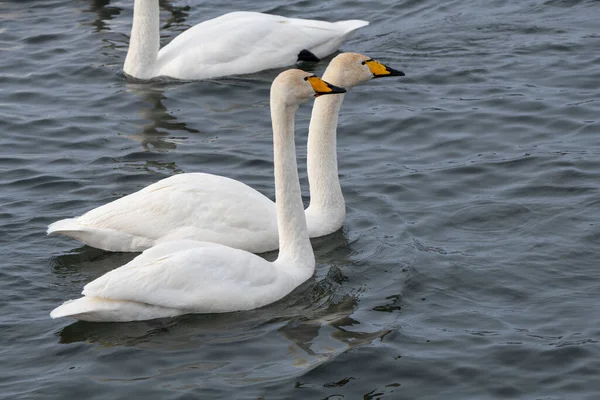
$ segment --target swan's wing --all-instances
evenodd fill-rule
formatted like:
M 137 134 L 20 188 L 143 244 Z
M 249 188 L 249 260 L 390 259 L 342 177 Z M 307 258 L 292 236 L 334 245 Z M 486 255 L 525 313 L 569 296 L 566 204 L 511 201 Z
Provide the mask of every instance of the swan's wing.
M 323 21 L 299 19 L 252 12 L 233 12 L 198 24 L 179 35 L 160 51 L 158 57 L 159 74 L 191 79 L 198 78 L 207 78 L 228 75 L 250 73 L 265 69 L 288 66 L 296 62 L 299 52 L 304 49 L 310 50 L 319 57 L 323 57 L 335 51 L 352 31 L 368 24 L 369 22 L 357 20 L 331 23 Z M 199 72 L 204 76 L 198 77 Z
M 253 309 L 277 300 L 294 289 L 291 278 L 271 263 L 251 253 L 216 244 L 187 241 L 166 243 L 147 250 L 127 264 L 109 272 L 86 285 L 83 291 L 84 296 L 115 300 L 130 301 L 163 307 L 188 310 L 205 313 Z
M 274 203 L 259 192 L 240 182 L 220 176 L 200 173 L 189 173 L 176 175 L 157 182 L 139 191 L 92 210 L 77 218 L 80 224 L 89 228 L 109 229 L 138 237 L 143 237 L 157 241 L 176 240 L 185 238 L 212 241 L 238 247 L 243 246 L 244 240 L 258 243 L 268 235 L 270 241 L 277 238 L 276 219 Z

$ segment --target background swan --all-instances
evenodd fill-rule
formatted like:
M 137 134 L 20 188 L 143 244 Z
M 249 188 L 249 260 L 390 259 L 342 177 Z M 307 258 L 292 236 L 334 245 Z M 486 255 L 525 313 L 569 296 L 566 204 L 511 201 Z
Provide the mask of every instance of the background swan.
M 159 21 L 159 0 L 135 0 L 133 21 L 129 48 L 124 65 L 124 73 L 139 79 L 148 79 L 159 76 L 165 76 L 185 80 L 213 78 L 236 74 L 248 74 L 271 68 L 283 67 L 294 64 L 302 56 L 310 58 L 311 54 L 317 57 L 324 57 L 336 51 L 352 32 L 361 27 L 368 25 L 368 21 L 350 20 L 331 23 L 323 21 L 289 18 L 255 12 L 232 12 L 198 24 L 180 34 L 160 50 Z
M 277 204 L 277 219 L 280 235 L 280 256 L 272 263 L 248 252 L 213 243 L 188 240 L 167 242 L 147 250 L 127 264 L 109 272 L 85 286 L 82 298 L 67 302 L 52 311 L 51 318 L 68 316 L 89 321 L 129 321 L 165 317 L 188 313 L 212 313 L 254 309 L 279 300 L 314 274 L 315 261 L 306 226 L 298 176 L 294 139 L 294 117 L 299 105 L 315 94 L 344 93 L 345 89 L 330 85 L 314 75 L 298 70 L 289 70 L 280 74 L 274 81 L 271 88 L 271 107 L 274 147 L 274 169 Z
M 160 243 L 171 240 L 191 239 L 214 242 L 256 253 L 278 249 L 278 234 L 275 204 L 267 197 L 245 184 L 229 178 L 205 173 L 184 173 L 165 178 L 141 190 L 89 211 L 81 216 L 57 221 L 48 227 L 47 234 L 62 234 L 78 240 L 90 246 L 110 251 L 141 251 Z M 334 232 L 342 226 L 345 215 L 345 205 L 338 177 L 336 150 L 336 132 L 338 115 L 344 95 L 319 97 L 315 101 L 309 131 L 307 162 L 311 201 L 306 213 L 309 237 L 318 237 Z M 334 57 L 323 76 L 340 86 L 349 88 L 377 77 L 405 75 L 400 71 L 394 70 L 364 55 L 353 53 L 344 53 Z

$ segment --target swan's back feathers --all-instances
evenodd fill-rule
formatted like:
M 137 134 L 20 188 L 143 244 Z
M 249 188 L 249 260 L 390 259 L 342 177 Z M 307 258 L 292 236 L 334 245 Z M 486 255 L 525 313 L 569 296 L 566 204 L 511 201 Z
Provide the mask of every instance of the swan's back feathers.
M 200 173 L 189 173 L 171 176 L 148 186 L 139 191 L 92 210 L 78 218 L 80 224 L 99 227 L 107 226 L 116 227 L 133 235 L 147 235 L 154 240 L 160 238 L 165 230 L 169 230 L 187 220 L 194 226 L 202 226 L 202 220 L 205 215 L 212 216 L 218 215 L 221 221 L 229 219 L 228 224 L 238 221 L 241 229 L 246 223 L 244 219 L 232 214 L 239 204 L 235 198 L 250 199 L 257 209 L 248 211 L 261 213 L 263 205 L 270 210 L 272 206 L 269 199 L 247 185 L 232 179 L 216 175 Z
M 355 20 L 335 22 L 289 18 L 268 14 L 252 12 L 232 12 L 196 25 L 179 35 L 159 51 L 157 63 L 157 75 L 176 76 L 181 79 L 204 79 L 228 75 L 253 73 L 261 70 L 288 66 L 294 64 L 300 51 L 307 49 L 319 57 L 324 57 L 336 51 L 351 33 L 362 26 L 368 25 L 367 21 Z M 203 76 L 198 76 L 199 69 Z
M 258 308 L 278 300 L 290 292 L 298 283 L 290 276 L 265 260 L 253 254 L 212 243 L 191 241 L 167 242 L 149 249 L 124 266 L 114 270 L 87 284 L 83 291 L 84 297 L 66 302 L 51 312 L 51 318 L 70 317 L 90 321 L 130 321 L 169 317 L 189 313 L 228 312 Z
M 277 235 L 275 211 L 272 201 L 259 192 L 240 182 L 225 177 L 201 173 L 188 173 L 175 175 L 148 186 L 141 190 L 94 209 L 77 218 L 59 221 L 49 226 L 48 233 L 57 233 L 72 237 L 91 246 L 111 251 L 141 251 L 161 242 L 183 239 L 192 239 L 217 242 L 238 248 L 243 248 L 253 252 L 265 252 L 277 248 Z M 255 234 L 262 231 L 270 232 L 268 240 Z M 246 207 L 239 206 L 247 203 Z
M 96 297 L 105 299 L 136 302 L 164 308 L 189 309 L 202 313 L 223 312 L 252 309 L 274 302 L 290 291 L 295 286 L 292 277 L 266 260 L 250 253 L 216 244 L 190 241 L 163 243 L 149 250 L 122 267 L 111 271 L 86 285 L 82 293 L 87 297 Z

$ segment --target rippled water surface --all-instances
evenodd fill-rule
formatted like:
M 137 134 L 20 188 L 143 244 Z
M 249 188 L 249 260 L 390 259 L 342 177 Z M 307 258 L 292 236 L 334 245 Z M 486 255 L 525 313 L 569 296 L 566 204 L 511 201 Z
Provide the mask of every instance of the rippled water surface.
M 289 399 L 600 399 L 600 189 L 600 59 L 600 2 L 571 0 L 491 1 L 229 1 L 162 1 L 161 17 L 163 45 L 191 25 L 231 10 L 258 10 L 294 17 L 333 19 L 365 18 L 371 22 L 341 48 L 364 53 L 406 73 L 406 77 L 381 79 L 353 89 L 343 104 L 338 135 L 340 175 L 348 210 L 343 230 L 313 241 L 318 264 L 315 276 L 282 301 L 259 310 L 221 315 L 194 315 L 136 323 L 108 324 L 50 320 L 49 311 L 66 299 L 76 297 L 86 283 L 133 258 L 136 254 L 110 253 L 84 246 L 68 238 L 44 236 L 48 223 L 79 214 L 173 174 L 198 170 L 238 178 L 273 198 L 272 143 L 268 110 L 268 87 L 278 71 L 200 82 L 131 82 L 122 73 L 132 19 L 132 1 L 13 0 L 0 2 L 0 332 L 0 396 L 9 399 L 83 398 L 88 399 Z M 298 117 L 299 166 L 306 200 L 305 145 L 310 105 L 304 105 Z M 322 73 L 328 59 L 311 68 Z

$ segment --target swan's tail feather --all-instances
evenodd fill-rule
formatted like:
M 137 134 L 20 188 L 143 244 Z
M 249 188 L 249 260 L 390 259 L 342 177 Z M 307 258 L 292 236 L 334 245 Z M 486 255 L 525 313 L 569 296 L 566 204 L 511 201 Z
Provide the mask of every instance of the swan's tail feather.
M 63 234 L 69 236 L 67 232 L 74 231 L 81 231 L 82 227 L 78 222 L 77 218 L 70 218 L 66 219 L 60 220 L 49 225 L 47 231 L 47 235 L 58 234 Z
M 77 317 L 82 317 L 89 313 L 94 311 L 96 303 L 93 298 L 83 297 L 78 299 L 73 300 L 69 300 L 65 302 L 60 306 L 51 311 L 50 316 L 53 319 L 65 317 L 72 317 L 78 319 L 86 319 Z
M 51 311 L 50 315 L 53 319 L 65 317 L 70 317 L 80 320 L 96 322 L 125 322 L 169 317 L 184 314 L 183 310 L 168 308 L 130 301 L 112 300 L 89 296 L 85 296 L 77 299 L 66 301 L 63 304 Z
M 357 20 L 349 20 L 345 21 L 340 21 L 334 23 L 340 34 L 335 38 L 310 49 L 308 49 L 319 58 L 323 58 L 332 53 L 338 50 L 353 32 L 362 27 L 369 25 L 369 21 Z
M 342 28 L 342 30 L 348 33 L 352 32 L 362 27 L 369 25 L 369 21 L 359 20 L 345 20 L 347 21 L 342 21 L 336 22 L 336 26 L 337 25 Z
M 48 226 L 47 235 L 53 235 L 58 234 L 70 237 L 92 247 L 108 251 L 121 251 L 125 252 L 138 251 L 142 251 L 153 246 L 155 244 L 153 239 L 139 236 L 135 236 L 115 229 L 98 227 L 94 227 L 83 225 L 79 222 L 78 218 L 69 218 L 54 222 Z

